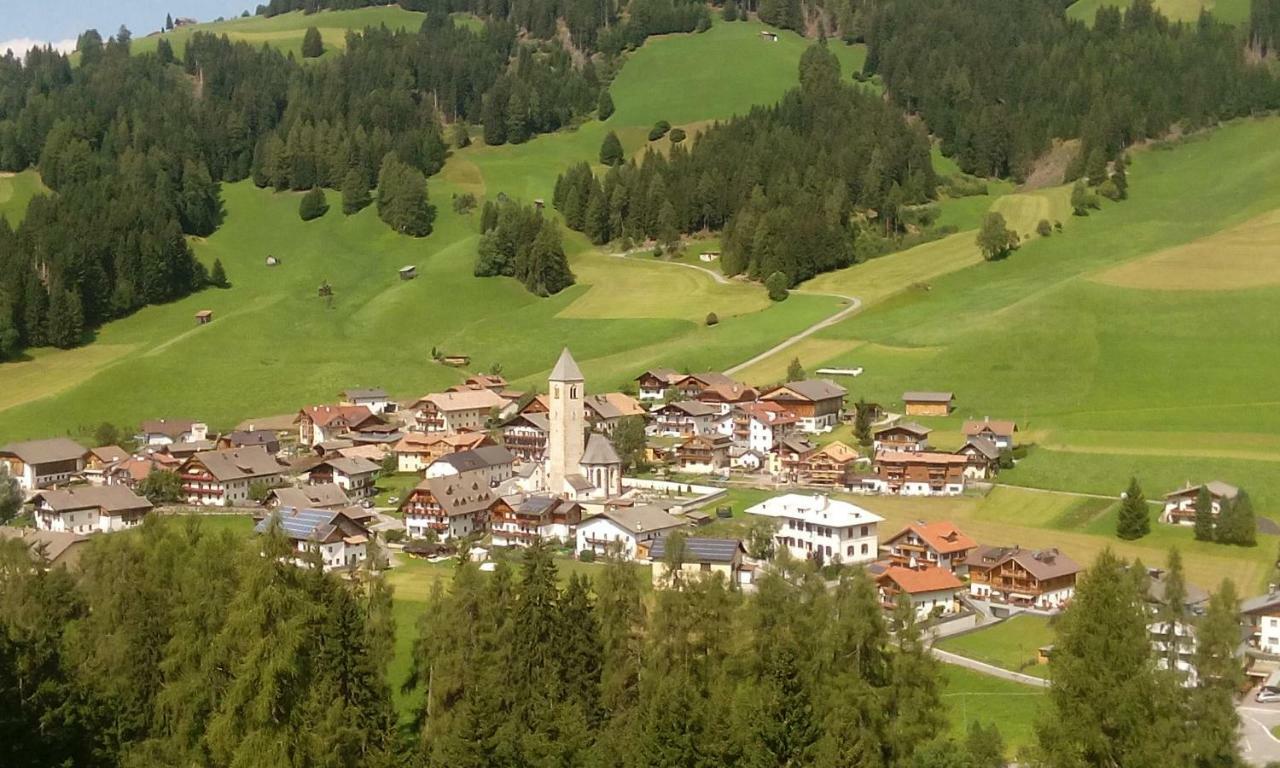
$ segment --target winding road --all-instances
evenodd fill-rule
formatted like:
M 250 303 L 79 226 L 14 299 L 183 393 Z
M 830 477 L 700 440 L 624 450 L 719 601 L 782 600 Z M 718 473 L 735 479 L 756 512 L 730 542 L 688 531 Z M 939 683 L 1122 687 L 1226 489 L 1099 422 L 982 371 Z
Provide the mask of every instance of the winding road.
M 861 309 L 862 303 L 860 298 L 838 294 L 795 291 L 804 295 L 827 296 L 839 299 L 848 303 L 841 310 L 826 318 L 787 338 L 765 351 L 724 371 L 725 375 L 732 375 L 782 351 L 821 330 L 837 323 Z M 714 270 L 696 265 L 673 261 L 660 261 L 659 263 L 696 270 L 709 276 L 718 284 L 729 284 L 733 281 Z M 609 254 L 617 258 L 627 258 L 636 253 L 651 252 L 651 248 L 635 248 L 619 253 Z

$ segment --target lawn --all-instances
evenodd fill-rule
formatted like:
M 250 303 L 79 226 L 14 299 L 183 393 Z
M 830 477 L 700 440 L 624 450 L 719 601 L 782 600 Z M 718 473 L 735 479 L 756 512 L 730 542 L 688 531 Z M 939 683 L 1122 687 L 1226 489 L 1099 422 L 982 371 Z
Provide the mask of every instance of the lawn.
M 942 639 L 935 644 L 940 649 L 998 667 L 1038 677 L 1047 677 L 1048 665 L 1037 664 L 1037 650 L 1054 642 L 1055 633 L 1048 618 L 1029 614 L 1021 614 L 986 628 L 964 634 Z
M 1247 0 L 1156 0 L 1153 5 L 1173 21 L 1195 22 L 1202 10 L 1210 10 L 1218 19 L 1231 24 L 1240 24 L 1248 21 L 1250 4 Z M 1131 4 L 1125 0 L 1078 0 L 1067 8 L 1067 15 L 1071 18 L 1083 21 L 1091 25 L 1099 8 L 1107 6 L 1126 8 Z
M 377 482 L 377 493 L 373 499 L 376 506 L 397 506 L 406 498 L 409 491 L 422 481 L 422 476 L 417 473 L 397 473 L 388 475 L 380 475 Z M 389 500 L 394 496 L 398 500 L 394 503 Z
M 385 387 L 396 397 L 413 397 L 459 382 L 468 372 L 432 363 L 432 348 L 472 355 L 476 371 L 498 362 L 517 386 L 540 386 L 562 345 L 570 344 L 593 390 L 622 386 L 647 366 L 726 369 L 836 311 L 840 301 L 829 296 L 799 295 L 773 305 L 759 286 L 738 282 L 721 286 L 708 275 L 678 266 L 620 259 L 597 252 L 577 233 L 568 233 L 566 244 L 579 284 L 550 299 L 535 298 L 513 280 L 472 277 L 479 215 L 456 215 L 448 202 L 454 192 L 504 193 L 521 199 L 550 198 L 556 175 L 572 162 L 595 157 L 605 132 L 616 128 L 637 148 L 651 122 L 723 119 L 776 99 L 793 83 L 804 42 L 789 32 L 773 46 L 760 42 L 757 23 L 718 24 L 705 34 L 663 36 L 633 54 L 611 87 L 618 112 L 605 124 L 594 121 L 517 146 L 487 147 L 479 143 L 454 155 L 428 188 L 439 212 L 434 234 L 421 240 L 397 236 L 378 220 L 373 207 L 346 218 L 331 191 L 329 215 L 304 224 L 297 217 L 298 194 L 263 191 L 246 182 L 222 185 L 227 220 L 216 234 L 193 245 L 203 262 L 223 261 L 233 286 L 150 308 L 101 328 L 94 343 L 73 351 L 32 350 L 27 359 L 0 367 L 0 441 L 79 432 L 105 420 L 126 424 L 157 416 L 199 418 L 222 430 L 253 413 L 288 412 L 310 402 L 330 402 L 338 391 L 354 384 Z M 395 272 L 402 264 L 417 264 L 419 279 L 402 283 Z M 197 328 L 192 315 L 199 309 L 214 310 L 214 322 Z M 322 279 L 335 289 L 331 304 L 316 296 Z M 849 63 L 861 56 L 860 48 L 836 48 Z M 671 100 L 710 87 L 714 97 Z M 242 23 L 301 23 L 293 16 Z M 726 58 L 744 61 L 744 67 L 713 66 Z M 703 324 L 709 310 L 721 318 L 714 328 Z M 282 260 L 277 268 L 263 265 L 268 254 Z
M 35 194 L 48 192 L 35 169 L 18 173 L 0 172 L 0 216 L 7 218 L 11 226 L 17 227 L 25 216 L 27 204 Z
M 944 685 L 942 696 L 950 716 L 951 735 L 956 738 L 963 738 L 972 722 L 979 722 L 987 725 L 994 723 L 998 726 L 1006 746 L 1007 755 L 1012 757 L 1035 741 L 1034 727 L 1046 702 L 1044 690 L 985 675 L 960 667 L 944 665 L 943 671 Z
M 303 37 L 307 28 L 315 26 L 320 33 L 327 52 L 344 49 L 347 31 L 382 26 L 394 29 L 417 30 L 426 14 L 404 10 L 397 5 L 350 10 L 323 11 L 308 15 L 300 12 L 281 14 L 273 17 L 251 16 L 187 26 L 159 35 L 151 35 L 133 40 L 131 50 L 134 54 L 155 52 L 159 39 L 169 39 L 177 56 L 181 58 L 192 35 L 197 32 L 205 32 L 228 36 L 234 41 L 242 41 L 255 45 L 267 44 L 300 58 Z M 470 22 L 461 20 L 454 23 L 470 26 Z

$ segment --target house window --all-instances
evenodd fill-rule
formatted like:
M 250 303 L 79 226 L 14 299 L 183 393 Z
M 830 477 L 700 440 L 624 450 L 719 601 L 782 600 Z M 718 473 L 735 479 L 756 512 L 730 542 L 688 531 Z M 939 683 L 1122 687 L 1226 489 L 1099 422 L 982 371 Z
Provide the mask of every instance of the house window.
M 709 573 L 712 569 L 711 563 L 701 563 L 700 566 L 700 571 L 704 573 Z
M 869 530 L 868 526 L 865 526 L 865 525 L 861 527 L 861 536 L 866 536 L 870 534 L 868 532 Z
M 850 557 L 854 555 L 855 549 L 853 545 L 849 545 L 847 548 L 847 556 L 851 556 Z
M 861 554 L 863 555 L 867 555 L 869 551 L 868 545 L 864 543 L 864 544 L 861 545 Z

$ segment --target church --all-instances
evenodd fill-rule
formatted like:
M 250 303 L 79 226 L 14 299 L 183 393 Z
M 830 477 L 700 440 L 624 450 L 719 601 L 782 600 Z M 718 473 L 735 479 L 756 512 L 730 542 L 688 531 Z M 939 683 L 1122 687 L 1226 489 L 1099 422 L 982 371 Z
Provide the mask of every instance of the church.
M 562 352 L 548 379 L 548 442 L 540 473 L 543 492 L 578 501 L 613 499 L 622 495 L 622 462 L 609 439 L 604 435 L 593 431 L 589 433 L 586 425 L 585 382 L 581 370 L 566 347 Z

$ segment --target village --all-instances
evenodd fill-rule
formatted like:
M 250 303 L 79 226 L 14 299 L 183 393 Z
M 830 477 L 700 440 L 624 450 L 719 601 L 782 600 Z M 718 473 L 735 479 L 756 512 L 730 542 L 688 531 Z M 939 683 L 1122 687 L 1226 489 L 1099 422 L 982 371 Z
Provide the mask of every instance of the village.
M 295 562 L 342 574 L 366 567 L 394 567 L 395 558 L 471 559 L 492 570 L 492 555 L 542 542 L 583 563 L 611 559 L 650 564 L 654 589 L 712 576 L 749 593 L 759 573 L 782 560 L 812 561 L 825 569 L 863 568 L 874 581 L 886 615 L 906 604 L 936 639 L 1022 614 L 1052 617 L 1069 608 L 1083 565 L 1056 547 L 1024 548 L 1011 541 L 977 541 L 950 521 L 930 518 L 927 497 L 955 497 L 993 480 L 1015 461 L 1020 427 L 1012 420 L 985 417 L 964 421 L 955 451 L 934 449 L 930 430 L 913 419 L 951 415 L 957 398 L 951 392 L 905 392 L 898 413 L 857 400 L 832 378 L 802 379 L 759 390 L 719 373 L 650 369 L 636 375 L 634 392 L 592 393 L 571 352 L 565 348 L 548 377 L 546 395 L 513 390 L 500 374 L 474 374 L 453 388 L 400 403 L 379 388 L 348 388 L 332 403 L 306 405 L 293 414 L 249 420 L 220 435 L 198 420 L 156 419 L 139 424 L 132 451 L 113 445 L 89 448 L 63 437 L 0 446 L 0 470 L 15 479 L 30 515 L 30 526 L 0 527 L 0 538 L 20 538 L 49 565 L 73 565 L 89 537 L 133 529 L 150 514 L 253 514 L 259 535 L 275 528 L 289 540 Z M 1241 602 L 1242 660 L 1259 702 L 1280 701 L 1280 595 L 1273 591 Z M 1148 569 L 1152 645 L 1194 684 L 1195 627 L 1159 621 L 1164 570 Z M 1168 491 L 1159 524 L 1192 526 L 1207 499 L 1216 518 L 1235 501 L 1241 490 L 1216 480 Z M 872 495 L 920 498 L 919 520 L 895 527 L 854 501 Z M 771 492 L 732 521 L 728 490 L 742 484 Z M 1188 584 L 1184 609 L 1188 618 L 1202 613 L 1209 593 Z M 402 493 L 378 496 L 382 479 L 409 478 Z M 822 439 L 842 428 L 854 436 L 850 442 Z M 1048 663 L 1052 645 L 1037 649 L 1038 663 Z

